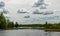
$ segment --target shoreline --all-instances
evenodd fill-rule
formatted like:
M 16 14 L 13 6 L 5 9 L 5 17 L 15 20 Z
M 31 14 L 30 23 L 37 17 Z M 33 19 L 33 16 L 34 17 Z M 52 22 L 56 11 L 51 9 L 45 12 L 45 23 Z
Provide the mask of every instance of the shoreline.
M 1 30 L 13 30 L 24 29 L 34 29 L 39 30 L 43 30 L 47 32 L 60 32 L 60 29 L 51 29 L 39 28 L 41 29 L 35 28 L 10 28 L 8 29 L 0 29 Z
M 60 32 L 60 29 L 45 29 L 46 32 Z

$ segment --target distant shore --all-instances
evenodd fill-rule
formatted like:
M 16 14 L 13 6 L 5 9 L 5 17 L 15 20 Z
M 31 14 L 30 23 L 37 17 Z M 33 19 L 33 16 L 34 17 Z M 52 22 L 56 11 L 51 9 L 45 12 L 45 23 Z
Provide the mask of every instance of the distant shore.
M 44 30 L 48 32 L 60 32 L 60 29 L 49 29 L 42 27 L 20 27 L 16 29 L 35 29 L 40 30 Z
M 47 32 L 60 32 L 60 29 L 50 29 L 39 27 L 19 27 L 17 28 L 12 28 L 4 29 L 0 29 L 1 30 L 13 30 L 24 29 L 34 29 L 39 30 L 43 30 Z
M 46 32 L 60 32 L 60 29 L 45 29 Z
M 35 29 L 40 30 L 44 30 L 48 32 L 60 32 L 60 29 L 52 29 L 40 28 L 18 28 L 21 29 Z

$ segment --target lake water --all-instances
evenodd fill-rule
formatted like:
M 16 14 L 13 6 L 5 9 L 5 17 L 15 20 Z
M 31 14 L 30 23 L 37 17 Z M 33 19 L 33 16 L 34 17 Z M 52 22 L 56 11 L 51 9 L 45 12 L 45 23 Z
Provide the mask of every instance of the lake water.
M 60 32 L 45 32 L 44 30 L 40 30 L 30 29 L 20 29 L 18 30 L 0 30 L 0 36 L 60 36 Z

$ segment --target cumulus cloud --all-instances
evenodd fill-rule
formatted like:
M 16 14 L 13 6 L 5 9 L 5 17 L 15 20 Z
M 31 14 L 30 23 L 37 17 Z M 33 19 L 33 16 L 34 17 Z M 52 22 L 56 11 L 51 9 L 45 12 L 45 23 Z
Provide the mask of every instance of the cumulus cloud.
M 44 5 L 39 7 L 41 8 L 39 9 L 46 9 L 46 6 Z
M 44 0 L 38 0 L 34 5 L 33 7 L 40 7 L 41 5 L 45 5 Z
M 0 3 L 0 12 L 4 12 L 2 13 L 7 14 L 8 12 L 8 10 L 4 8 L 5 4 L 2 0 Z M 2 7 L 3 7 L 3 8 L 2 9 Z
M 32 12 L 34 13 L 32 14 L 43 14 L 43 12 L 38 11 L 40 10 L 36 10 Z
M 26 16 L 23 17 L 25 18 L 30 18 L 30 16 L 28 15 Z
M 48 15 L 55 14 L 51 11 L 47 11 L 42 14 L 44 15 Z
M 5 14 L 8 14 L 10 12 L 6 9 L 4 7 L 2 12 Z
M 1 13 L 8 14 L 9 13 L 8 9 L 2 8 L 1 10 L 0 8 L 0 13 L 3 12 Z
M 34 13 L 32 14 L 39 14 L 46 15 L 50 15 L 55 14 L 53 12 L 55 11 L 50 11 L 46 10 L 44 11 L 44 9 L 47 9 L 47 4 L 45 4 L 45 0 L 39 0 L 35 3 L 34 7 L 38 7 L 38 9 L 43 10 L 43 11 L 36 10 L 32 12 Z
M 4 15 L 6 19 L 11 19 L 11 17 L 8 13 L 7 15 Z
M 32 14 L 39 14 L 46 15 L 50 15 L 54 14 L 53 11 L 43 11 L 35 10 L 35 12 L 34 10 Z
M 1 1 L 0 4 L 0 8 L 4 7 L 5 5 L 5 3 Z
M 44 0 L 38 0 L 38 2 L 44 2 Z
M 29 12 L 25 11 L 18 10 L 17 13 L 22 14 L 28 13 Z
M 32 7 L 38 7 L 44 3 L 34 3 L 36 4 Z
M 9 16 L 4 16 L 8 19 L 12 17 Z

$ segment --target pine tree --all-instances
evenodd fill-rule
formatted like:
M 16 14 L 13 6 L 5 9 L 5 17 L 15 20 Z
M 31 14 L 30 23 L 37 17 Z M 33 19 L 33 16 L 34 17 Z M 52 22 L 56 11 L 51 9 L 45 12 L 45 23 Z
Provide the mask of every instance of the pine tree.
M 18 23 L 16 21 L 15 27 L 17 28 L 18 27 Z
M 6 19 L 3 14 L 4 13 L 0 13 L 0 28 L 6 28 L 7 23 Z

